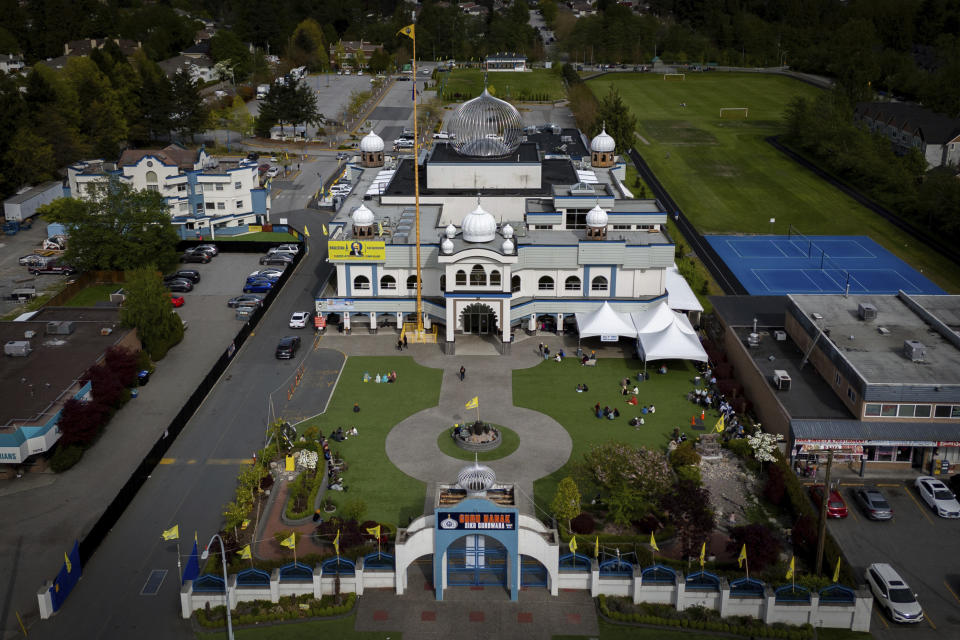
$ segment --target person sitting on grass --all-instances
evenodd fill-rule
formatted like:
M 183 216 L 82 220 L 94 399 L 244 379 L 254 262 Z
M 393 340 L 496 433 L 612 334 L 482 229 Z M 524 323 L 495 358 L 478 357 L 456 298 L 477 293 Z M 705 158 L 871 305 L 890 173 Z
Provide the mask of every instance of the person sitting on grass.
M 637 406 L 638 404 L 638 400 L 637 396 L 633 396 L 627 400 L 627 403 L 633 406 Z
M 359 403 L 357 402 L 355 402 L 353 408 L 353 412 L 355 413 L 359 413 L 360 411 Z
M 583 386 L 582 384 L 577 384 L 576 388 L 576 392 L 578 393 L 582 393 L 584 391 Z
M 618 417 L 619 417 L 620 414 L 618 409 L 614 408 L 607 416 L 608 419 L 612 420 Z

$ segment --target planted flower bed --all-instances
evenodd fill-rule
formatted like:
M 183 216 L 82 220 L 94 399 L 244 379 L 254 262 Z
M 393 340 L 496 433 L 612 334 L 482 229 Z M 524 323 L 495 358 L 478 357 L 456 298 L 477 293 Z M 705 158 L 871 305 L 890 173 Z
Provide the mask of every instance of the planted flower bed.
M 353 593 L 332 596 L 324 596 L 319 600 L 307 595 L 280 597 L 278 604 L 265 600 L 259 600 L 247 602 L 239 602 L 231 612 L 233 625 L 250 625 L 291 620 L 336 616 L 348 613 L 354 606 L 357 596 Z M 203 627 L 216 628 L 226 626 L 226 611 L 224 605 L 198 610 L 195 614 L 197 623 Z

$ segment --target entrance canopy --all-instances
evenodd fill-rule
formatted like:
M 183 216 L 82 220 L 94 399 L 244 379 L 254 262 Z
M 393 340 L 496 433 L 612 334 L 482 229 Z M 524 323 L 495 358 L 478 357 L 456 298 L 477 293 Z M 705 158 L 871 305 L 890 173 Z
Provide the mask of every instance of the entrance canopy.
M 581 338 L 600 336 L 637 337 L 637 330 L 628 314 L 621 314 L 615 311 L 608 302 L 604 302 L 598 310 L 590 313 L 575 313 L 579 333 Z
M 665 270 L 665 283 L 668 296 L 668 303 L 670 308 L 676 311 L 703 311 L 703 307 L 685 279 L 680 273 L 678 268 L 675 264 Z
M 638 350 L 642 359 L 648 361 L 670 359 L 692 360 L 706 362 L 708 357 L 699 339 L 688 318 L 683 314 L 671 310 L 666 302 L 661 303 L 643 313 L 630 314 L 638 330 Z

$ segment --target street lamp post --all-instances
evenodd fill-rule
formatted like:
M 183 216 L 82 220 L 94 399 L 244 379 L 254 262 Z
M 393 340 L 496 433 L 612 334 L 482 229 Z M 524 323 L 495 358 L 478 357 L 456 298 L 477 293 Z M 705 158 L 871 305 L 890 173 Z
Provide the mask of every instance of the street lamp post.
M 224 583 L 224 591 L 228 640 L 234 640 L 234 636 L 232 626 L 230 599 L 229 601 L 228 579 L 226 563 L 226 556 L 225 547 L 222 539 L 218 534 L 214 534 L 211 538 L 201 555 L 201 560 L 206 560 L 209 556 L 209 549 L 215 539 L 219 541 L 221 548 L 221 555 Z

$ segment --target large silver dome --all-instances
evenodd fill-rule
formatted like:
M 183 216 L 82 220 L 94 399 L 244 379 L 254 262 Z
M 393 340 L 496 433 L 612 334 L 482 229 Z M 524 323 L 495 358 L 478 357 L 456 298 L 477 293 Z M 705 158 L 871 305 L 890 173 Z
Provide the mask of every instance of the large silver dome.
M 492 469 L 475 461 L 474 465 L 464 467 L 458 474 L 458 486 L 470 493 L 481 493 L 493 488 L 496 483 L 496 476 Z
M 464 103 L 457 111 L 449 127 L 450 132 L 454 134 L 453 148 L 462 155 L 474 157 L 494 157 L 506 155 L 515 151 L 522 141 L 522 118 L 516 109 L 508 103 L 492 96 L 485 88 L 480 96 Z

